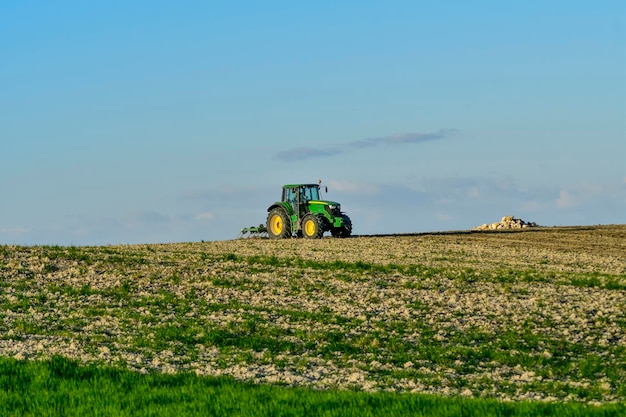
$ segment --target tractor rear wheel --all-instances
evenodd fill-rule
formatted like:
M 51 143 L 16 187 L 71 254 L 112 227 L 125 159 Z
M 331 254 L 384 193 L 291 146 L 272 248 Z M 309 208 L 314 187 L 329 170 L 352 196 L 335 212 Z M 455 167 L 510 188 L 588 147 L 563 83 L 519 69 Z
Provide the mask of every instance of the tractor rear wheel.
M 302 228 L 303 234 L 305 238 L 314 239 L 321 238 L 324 232 L 323 221 L 318 215 L 310 214 L 305 216 L 302 223 Z
M 282 209 L 278 208 L 273 208 L 270 212 L 267 219 L 267 227 L 268 235 L 270 239 L 278 239 L 287 238 L 291 237 L 291 223 L 289 217 L 286 212 Z

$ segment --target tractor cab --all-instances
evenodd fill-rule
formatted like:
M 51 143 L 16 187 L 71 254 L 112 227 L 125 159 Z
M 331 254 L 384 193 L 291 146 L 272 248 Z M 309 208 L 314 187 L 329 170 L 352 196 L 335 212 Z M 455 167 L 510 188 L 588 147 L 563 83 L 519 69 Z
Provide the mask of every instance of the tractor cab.
M 308 205 L 311 200 L 320 201 L 320 192 L 318 184 L 305 184 L 303 185 L 287 185 L 283 187 L 282 202 L 289 202 L 289 203 L 294 213 L 297 213 L 301 216 L 305 215 L 308 211 Z

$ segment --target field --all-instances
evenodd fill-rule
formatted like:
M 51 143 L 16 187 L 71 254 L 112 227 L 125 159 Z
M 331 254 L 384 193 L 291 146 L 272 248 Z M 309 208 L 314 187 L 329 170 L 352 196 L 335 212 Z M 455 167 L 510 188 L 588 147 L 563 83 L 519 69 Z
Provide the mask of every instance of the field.
M 131 370 L 135 374 L 194 374 L 200 376 L 226 376 L 255 385 L 300 387 L 318 390 L 432 394 L 449 399 L 477 398 L 509 402 L 573 403 L 604 407 L 626 402 L 626 225 L 558 228 L 537 228 L 513 232 L 461 232 L 312 240 L 294 239 L 277 241 L 258 239 L 176 244 L 85 247 L 34 246 L 0 246 L 0 356 L 25 364 L 64 357 L 84 365 Z

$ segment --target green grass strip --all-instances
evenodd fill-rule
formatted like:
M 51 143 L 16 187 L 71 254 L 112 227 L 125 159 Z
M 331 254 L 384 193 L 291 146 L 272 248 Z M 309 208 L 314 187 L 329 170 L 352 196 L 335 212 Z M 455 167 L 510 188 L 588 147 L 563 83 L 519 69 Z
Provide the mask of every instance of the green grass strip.
M 451 272 L 445 268 L 428 266 L 417 264 L 403 265 L 391 263 L 385 264 L 380 264 L 360 261 L 350 262 L 338 260 L 330 261 L 319 261 L 300 258 L 280 257 L 263 255 L 243 256 L 229 253 L 215 257 L 216 262 L 232 261 L 251 265 L 274 267 L 283 267 L 308 268 L 316 270 L 331 270 L 336 273 L 340 271 L 357 274 L 373 276 L 398 273 L 408 276 L 427 278 L 440 276 L 467 282 L 481 281 L 507 283 L 524 282 L 552 282 L 562 285 L 568 285 L 578 287 L 594 287 L 612 290 L 626 290 L 626 275 L 614 275 L 597 273 L 569 272 L 560 272 L 558 277 L 555 272 L 541 271 L 531 268 L 516 270 L 488 271 L 479 271 L 471 268 L 467 268 Z
M 0 416 L 250 416 L 340 416 L 344 417 L 393 416 L 565 416 L 620 416 L 626 414 L 626 405 L 616 404 L 597 407 L 573 403 L 502 402 L 482 399 L 446 398 L 428 395 L 381 393 L 369 393 L 350 391 L 320 391 L 264 385 L 255 385 L 236 381 L 231 378 L 200 377 L 190 373 L 170 375 L 156 373 L 141 374 L 122 369 L 92 365 L 81 366 L 76 362 L 60 357 L 54 357 L 48 361 L 29 362 L 0 357 Z

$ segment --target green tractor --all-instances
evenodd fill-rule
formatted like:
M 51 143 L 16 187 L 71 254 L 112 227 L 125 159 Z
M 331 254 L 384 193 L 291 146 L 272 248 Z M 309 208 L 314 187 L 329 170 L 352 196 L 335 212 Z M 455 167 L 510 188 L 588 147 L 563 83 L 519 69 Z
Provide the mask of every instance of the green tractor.
M 330 231 L 332 237 L 350 237 L 352 230 L 352 224 L 350 219 L 346 214 L 341 212 L 340 203 L 320 199 L 320 183 L 317 184 L 294 184 L 284 185 L 282 189 L 282 201 L 273 203 L 268 209 L 267 226 L 267 232 L 270 239 L 290 238 L 294 236 L 309 238 L 321 238 L 326 231 Z

